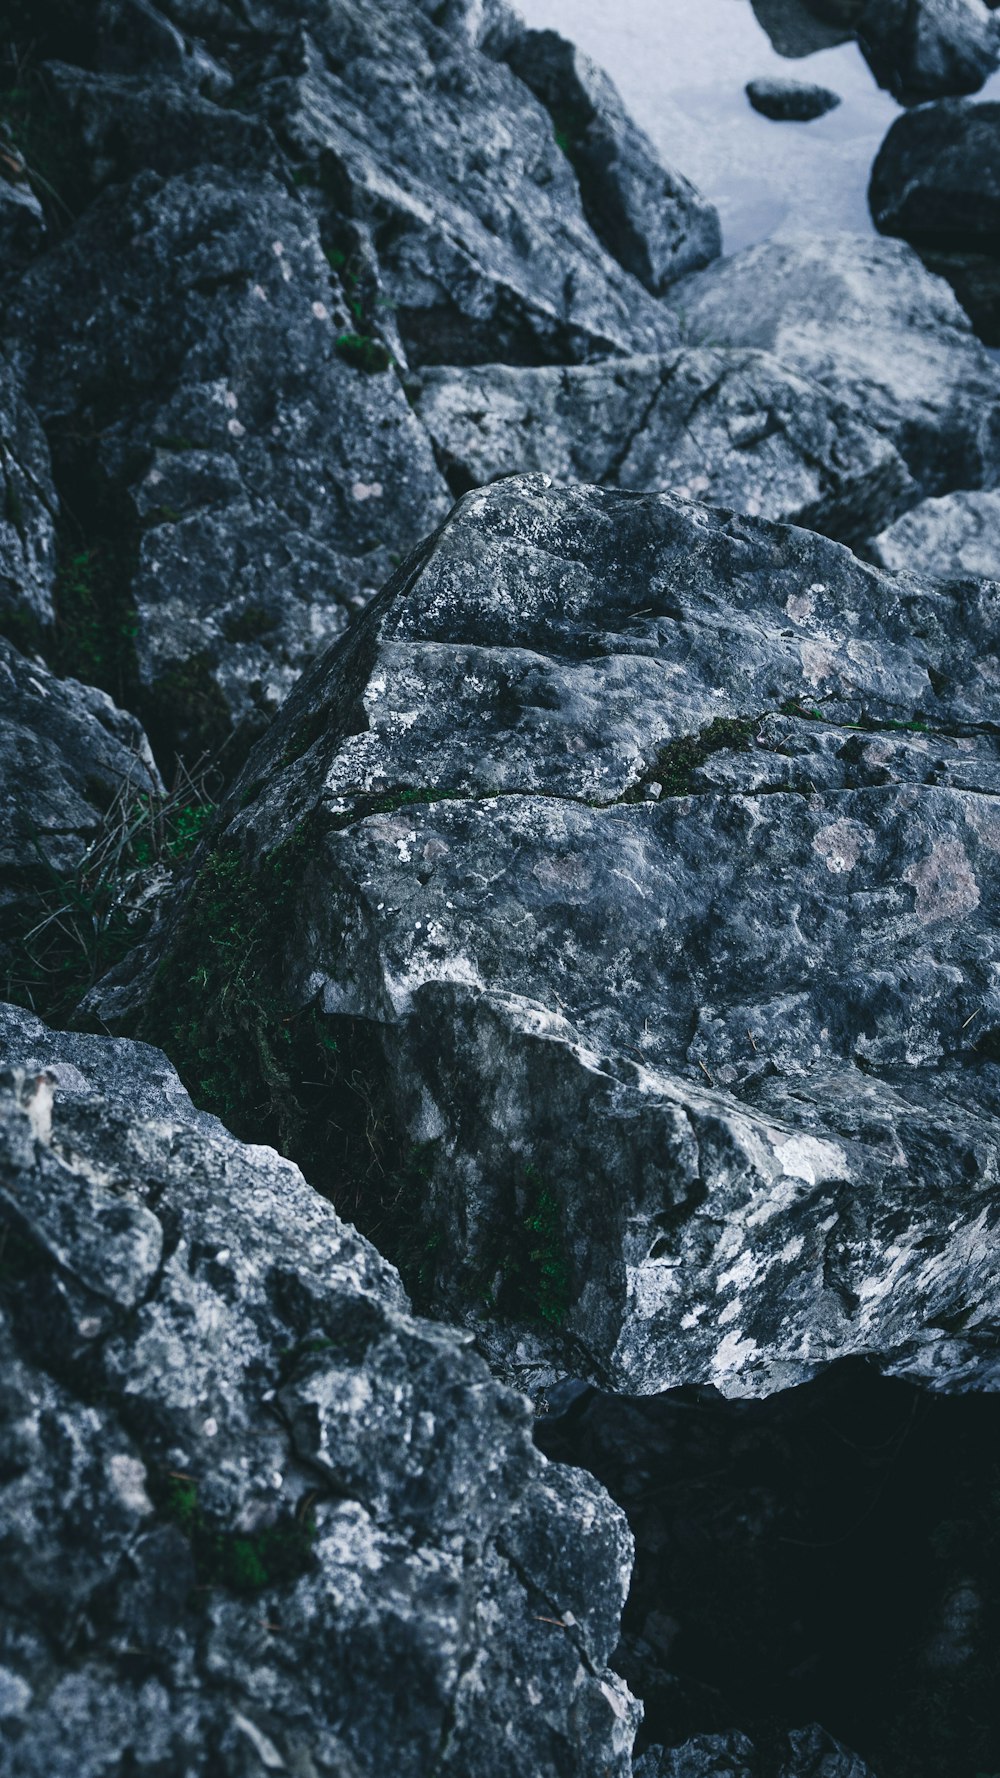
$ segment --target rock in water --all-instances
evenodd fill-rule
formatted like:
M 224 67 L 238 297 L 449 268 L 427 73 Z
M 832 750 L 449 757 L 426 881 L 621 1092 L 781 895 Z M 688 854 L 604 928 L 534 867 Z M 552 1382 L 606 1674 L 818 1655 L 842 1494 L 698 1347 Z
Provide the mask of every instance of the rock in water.
M 1000 33 L 977 0 L 806 0 L 819 19 L 836 28 L 853 32 L 878 81 L 904 104 L 919 104 L 929 99 L 976 92 L 996 69 L 1000 56 Z
M 784 236 L 755 246 L 679 283 L 671 293 L 692 343 L 756 348 L 772 353 L 782 364 L 828 389 L 891 439 L 926 494 L 944 493 L 955 487 L 993 486 L 1000 480 L 1000 368 L 972 335 L 969 320 L 942 279 L 929 275 L 914 251 L 901 242 L 840 235 L 829 237 Z
M 1000 581 L 1000 490 L 985 492 L 962 492 L 922 502 L 871 542 L 872 557 L 882 566 L 894 572 L 910 570 L 947 579 L 982 577 Z
M 760 78 L 748 83 L 746 90 L 751 106 L 767 118 L 776 121 L 804 122 L 813 121 L 839 106 L 841 102 L 839 95 L 825 87 L 782 78 Z
M 505 61 L 549 110 L 559 143 L 577 174 L 584 208 L 596 235 L 621 264 L 657 295 L 684 273 L 699 269 L 720 255 L 721 227 L 718 214 L 681 175 L 664 167 L 648 137 L 633 122 L 612 82 L 584 54 L 554 31 L 524 30 L 505 49 Z
M 949 279 L 983 337 L 991 344 L 1000 344 L 1000 103 L 995 101 L 969 102 L 953 101 L 925 107 L 897 119 L 887 135 L 873 168 L 868 196 L 875 225 L 884 233 L 903 237 L 919 250 L 929 265 Z
M 17 1778 L 97 1778 L 101 1774 L 310 1772 L 331 1778 L 528 1773 L 628 1778 L 637 1707 L 607 1664 L 629 1575 L 632 1545 L 622 1516 L 591 1477 L 547 1463 L 532 1448 L 528 1404 L 496 1384 L 461 1335 L 411 1318 L 397 1275 L 273 1150 L 241 1147 L 213 1120 L 195 1112 L 164 1057 L 142 1045 L 53 1033 L 17 1008 L 0 1008 L 0 1328 L 3 1434 L 0 1651 L 6 1772 Z
M 514 471 L 539 471 L 558 479 L 675 493 L 757 516 L 789 521 L 851 542 L 867 538 L 911 499 L 914 485 L 895 447 L 860 415 L 827 390 L 786 370 L 768 354 L 738 349 L 681 349 L 663 358 L 643 357 L 590 366 L 526 369 L 497 365 L 467 368 L 430 367 L 407 383 L 407 390 L 456 495 Z
M 96 928 L 111 912 L 104 898 L 109 859 L 94 867 L 91 902 L 84 900 L 77 874 L 102 830 L 114 831 L 110 851 L 119 850 L 140 802 L 156 800 L 164 791 L 145 736 L 136 718 L 116 707 L 106 693 L 71 679 L 59 680 L 37 660 L 26 658 L 0 636 L 0 992 L 23 999 L 52 1001 L 69 991 L 65 1013 L 94 978 L 87 966 L 106 968 L 111 957 L 96 944 Z M 62 966 L 74 960 L 74 943 L 78 954 L 72 981 L 60 982 Z M 52 942 L 60 932 L 70 940 L 64 949 Z M 38 943 L 24 942 L 34 931 Z
M 990 960 L 996 950 L 996 586 L 894 581 L 812 534 L 703 510 L 678 500 L 512 479 L 469 496 L 295 693 L 231 794 L 213 841 L 154 954 L 157 974 L 107 987 L 97 1008 L 108 1021 L 134 1012 L 241 1128 L 282 1130 L 311 1175 L 403 1259 L 428 1300 L 476 1320 L 483 1340 L 527 1365 L 533 1354 L 633 1393 L 704 1380 L 731 1394 L 765 1394 L 853 1351 L 875 1354 L 886 1368 L 956 1385 L 994 1376 L 998 1280 L 986 1231 L 996 1188 L 999 1002 Z

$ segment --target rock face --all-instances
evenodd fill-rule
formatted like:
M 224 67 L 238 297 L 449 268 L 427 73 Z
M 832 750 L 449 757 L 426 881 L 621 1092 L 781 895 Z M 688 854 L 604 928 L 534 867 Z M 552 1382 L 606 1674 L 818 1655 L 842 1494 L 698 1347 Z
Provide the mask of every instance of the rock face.
M 917 104 L 929 99 L 978 91 L 1000 60 L 1000 35 L 978 0 L 806 0 L 816 17 L 835 28 L 853 32 L 880 85 L 888 88 L 904 104 Z
M 841 104 L 840 96 L 826 87 L 780 78 L 761 78 L 749 82 L 746 89 L 751 106 L 763 115 L 774 121 L 804 122 L 816 120 Z
M 58 504 L 45 437 L 6 360 L 0 355 L 0 606 L 0 624 L 27 637 L 54 623 L 53 595 L 56 570 L 56 526 Z
M 811 534 L 711 513 L 665 497 L 549 487 L 529 477 L 465 497 L 444 529 L 403 568 L 353 634 L 298 689 L 232 793 L 200 871 L 154 950 L 159 974 L 107 989 L 98 1006 L 107 1020 L 137 1015 L 248 1129 L 264 1104 L 318 1179 L 341 1143 L 352 1208 L 412 1263 L 431 1301 L 480 1319 L 482 1338 L 532 1364 L 533 1355 L 637 1393 L 703 1380 L 730 1394 L 765 1394 L 848 1352 L 872 1351 L 886 1367 L 957 1386 L 991 1377 L 997 1283 L 986 1232 L 996 1180 L 995 870 L 996 587 L 895 582 Z M 330 1068 L 310 1045 L 309 1024 L 338 1047 Z M 382 1141 L 383 1175 L 368 1164 Z
M 628 1579 L 631 1545 L 622 1517 L 592 1479 L 548 1464 L 532 1449 L 527 1404 L 499 1387 L 460 1336 L 411 1318 L 396 1274 L 272 1150 L 240 1147 L 214 1120 L 195 1113 L 163 1056 L 143 1046 L 55 1034 L 13 1008 L 0 1013 L 0 1193 L 4 1451 L 2 1524 L 4 1771 L 14 1778 L 76 1774 L 310 1772 L 337 1776 L 450 1773 L 628 1774 L 637 1707 L 606 1665 Z
M 828 238 L 780 237 L 756 246 L 680 283 L 672 294 L 690 342 L 768 350 L 785 365 L 850 403 L 895 444 L 925 494 L 945 493 L 956 487 L 994 486 L 1000 478 L 1000 368 L 972 336 L 968 319 L 943 280 L 929 275 L 912 249 L 900 242 L 840 235 Z
M 786 370 L 768 354 L 744 350 L 685 349 L 661 358 L 645 357 L 591 366 L 525 370 L 497 365 L 460 370 L 433 366 L 408 383 L 408 392 L 456 495 L 514 471 L 538 471 L 563 480 L 675 493 L 750 514 L 797 523 L 849 541 L 866 538 L 912 497 L 913 483 L 897 449 L 856 412 L 822 388 Z
M 554 70 L 590 108 L 578 179 L 547 109 L 501 57 L 520 55 L 537 86 L 549 78 L 515 17 L 498 3 L 425 6 L 412 0 L 206 6 L 109 0 L 92 9 L 47 1 L 12 22 L 28 85 L 0 93 L 0 113 L 18 124 L 3 216 L 52 191 L 47 252 L 12 250 L 5 261 L 0 402 L 8 492 L 0 530 L 0 611 L 9 605 L 7 554 L 34 554 L 18 585 L 18 603 L 50 626 L 46 529 L 61 512 L 60 555 L 81 563 L 102 646 L 49 655 L 138 712 L 165 767 L 226 744 L 237 761 L 301 672 L 448 509 L 450 495 L 399 381 L 407 364 L 505 359 L 528 366 L 668 350 L 677 343 L 677 318 L 650 292 L 718 252 L 718 218 L 685 181 L 662 168 L 605 77 L 571 53 Z M 47 458 L 30 406 L 47 432 L 55 472 L 51 498 Z M 28 500 L 10 464 L 32 477 Z
M 922 502 L 871 542 L 871 552 L 877 563 L 893 572 L 909 570 L 946 579 L 982 577 L 1000 581 L 1000 491 L 964 492 Z
M 950 280 L 986 341 L 1000 344 L 1000 103 L 984 101 L 977 104 L 955 101 L 924 107 L 897 120 L 887 135 L 873 168 L 869 197 L 874 222 L 883 233 L 904 237 Z
M 13 974 L 23 995 L 40 986 L 24 977 L 25 958 L 15 953 L 16 940 L 43 919 L 46 909 L 41 898 L 55 881 L 71 879 L 111 809 L 125 797 L 127 802 L 156 796 L 163 789 L 145 737 L 136 719 L 118 709 L 104 692 L 71 680 L 58 680 L 36 660 L 28 660 L 0 636 L 0 987 L 10 993 Z
M 718 214 L 682 176 L 663 167 L 651 142 L 633 122 L 608 77 L 581 52 L 555 32 L 525 30 L 505 48 L 505 61 L 546 107 L 553 121 L 557 138 L 578 176 L 584 208 L 595 233 L 616 259 L 657 295 L 683 274 L 701 268 L 720 255 L 721 229 Z

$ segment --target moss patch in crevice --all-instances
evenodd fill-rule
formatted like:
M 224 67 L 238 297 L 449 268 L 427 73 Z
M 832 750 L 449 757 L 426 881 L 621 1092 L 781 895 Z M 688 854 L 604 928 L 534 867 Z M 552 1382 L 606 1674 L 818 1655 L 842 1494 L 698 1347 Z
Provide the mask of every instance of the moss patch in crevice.
M 748 752 L 753 737 L 759 729 L 762 716 L 746 718 L 718 718 L 694 736 L 680 737 L 667 743 L 658 753 L 656 761 L 622 797 L 621 802 L 634 803 L 647 800 L 647 788 L 654 784 L 660 785 L 663 798 L 689 795 L 694 787 L 694 774 L 712 754 L 722 751 Z
M 249 1534 L 218 1526 L 199 1506 L 198 1483 L 190 1476 L 177 1474 L 151 1477 L 150 1492 L 162 1516 L 179 1530 L 189 1543 L 197 1585 L 204 1589 L 222 1588 L 243 1596 L 256 1594 L 266 1588 L 293 1582 L 311 1569 L 314 1563 L 315 1520 L 308 1511 L 300 1517 L 286 1515 L 273 1525 Z

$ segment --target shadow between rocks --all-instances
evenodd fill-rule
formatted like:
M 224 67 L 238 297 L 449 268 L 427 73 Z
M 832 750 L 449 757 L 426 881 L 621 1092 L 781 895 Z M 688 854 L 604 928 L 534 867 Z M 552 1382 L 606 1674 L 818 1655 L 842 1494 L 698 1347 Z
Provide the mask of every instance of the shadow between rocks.
M 726 1401 L 711 1390 L 691 1388 L 643 1401 L 568 1389 L 536 1423 L 536 1442 L 549 1457 L 592 1470 L 627 1512 L 637 1543 L 637 1560 L 615 1665 L 646 1704 L 639 1745 L 677 1745 L 694 1735 L 744 1729 L 762 1750 L 783 1731 L 815 1720 L 867 1760 L 881 1778 L 982 1778 L 1000 1771 L 1000 1397 L 935 1395 L 879 1374 L 864 1361 L 846 1361 L 809 1384 L 760 1402 Z

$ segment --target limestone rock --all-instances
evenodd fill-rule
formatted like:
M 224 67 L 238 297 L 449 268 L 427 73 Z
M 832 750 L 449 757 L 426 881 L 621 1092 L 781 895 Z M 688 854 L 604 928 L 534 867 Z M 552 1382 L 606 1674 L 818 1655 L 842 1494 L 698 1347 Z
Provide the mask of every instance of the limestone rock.
M 53 597 L 57 566 L 56 531 L 59 503 L 53 483 L 46 437 L 6 358 L 0 352 L 0 630 L 33 639 L 42 629 L 52 626 L 55 615 Z
M 808 122 L 827 114 L 841 103 L 840 96 L 825 87 L 783 78 L 762 78 L 749 81 L 746 89 L 751 107 L 773 121 Z
M 783 364 L 848 402 L 893 441 L 926 494 L 944 493 L 955 487 L 994 486 L 1000 478 L 1000 368 L 972 335 L 968 319 L 943 280 L 928 274 L 914 251 L 902 242 L 840 235 L 829 237 L 781 236 L 749 249 L 681 282 L 671 293 L 691 343 L 749 347 L 771 352 Z
M 505 50 L 505 60 L 545 106 L 553 121 L 557 140 L 577 173 L 585 212 L 595 232 L 614 257 L 656 295 L 685 273 L 695 271 L 720 255 L 721 229 L 717 211 L 680 174 L 664 167 L 651 141 L 631 119 L 613 83 L 588 57 L 554 31 L 524 30 Z
M 1000 581 L 1000 491 L 961 492 L 920 503 L 870 543 L 872 556 L 882 566 L 894 572 L 909 570 L 948 579 L 982 577 Z
M 1000 33 L 977 0 L 806 0 L 819 19 L 836 28 L 853 32 L 878 81 L 904 104 L 918 104 L 928 99 L 976 92 L 1000 62 Z
M 343 629 L 349 615 L 391 571 L 391 551 L 412 546 L 450 505 L 429 445 L 390 370 L 369 374 L 344 360 L 337 343 L 349 313 L 308 208 L 271 177 L 218 171 L 162 177 L 148 172 L 98 198 L 64 242 L 26 273 L 7 319 L 24 376 L 42 419 L 97 513 L 105 509 L 124 579 L 116 597 L 132 612 L 140 707 L 167 763 L 176 746 L 193 756 L 224 739 L 233 724 L 258 733 L 307 661 Z
M 527 1403 L 497 1385 L 460 1335 L 411 1318 L 396 1274 L 269 1148 L 242 1148 L 213 1120 L 194 1111 L 162 1056 L 140 1045 L 55 1034 L 15 1008 L 0 1011 L 0 1218 L 4 1231 L 0 1338 L 4 1350 L 0 1656 L 6 1736 L 3 1770 L 15 1778 L 184 1771 L 193 1774 L 299 1770 L 342 1777 L 511 1772 L 628 1775 L 637 1707 L 606 1665 L 628 1579 L 631 1545 L 622 1517 L 591 1478 L 548 1464 L 532 1448 Z
M 71 875 L 96 837 L 109 810 L 123 797 L 155 796 L 163 789 L 145 737 L 136 719 L 116 707 L 105 693 L 71 679 L 59 680 L 38 661 L 26 658 L 0 636 L 0 986 L 20 967 L 12 952 L 15 935 L 26 931 L 44 916 L 38 892 Z
M 103 1018 L 139 1017 L 193 1075 L 215 1054 L 239 1113 L 253 1127 L 257 1040 L 278 1045 L 267 1103 L 317 1179 L 336 1148 L 358 1215 L 400 1244 L 431 1301 L 475 1320 L 482 1339 L 514 1364 L 558 1365 L 636 1394 L 702 1380 L 729 1394 L 765 1394 L 851 1352 L 872 1352 L 886 1368 L 957 1386 L 994 1376 L 998 1279 L 987 1232 L 997 1172 L 996 829 L 996 586 L 893 580 L 812 534 L 710 512 L 663 496 L 559 488 L 525 477 L 465 497 L 443 530 L 409 561 L 346 641 L 299 686 L 232 792 L 203 865 L 155 949 L 156 990 L 140 971 L 95 1002 Z M 307 1013 L 338 1048 L 330 1068 L 306 1045 Z M 238 991 L 231 987 L 233 933 L 241 959 Z
M 906 503 L 914 487 L 896 448 L 852 409 L 819 386 L 785 370 L 769 354 L 739 349 L 682 349 L 662 358 L 646 357 L 581 367 L 521 369 L 499 365 L 468 368 L 430 367 L 406 385 L 456 495 L 516 470 L 549 473 L 554 479 L 675 493 L 754 515 L 793 522 L 849 541 L 867 537 Z
M 869 196 L 874 223 L 883 233 L 904 237 L 926 257 L 930 265 L 950 280 L 984 338 L 995 344 L 1000 342 L 1000 103 L 951 101 L 923 107 L 898 119 L 889 131 L 873 167 Z

